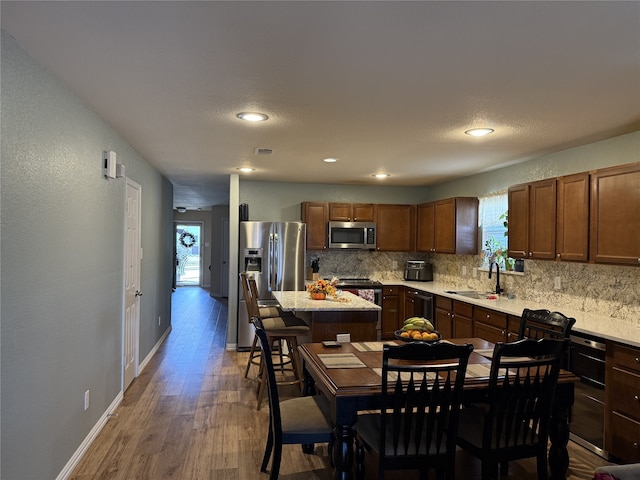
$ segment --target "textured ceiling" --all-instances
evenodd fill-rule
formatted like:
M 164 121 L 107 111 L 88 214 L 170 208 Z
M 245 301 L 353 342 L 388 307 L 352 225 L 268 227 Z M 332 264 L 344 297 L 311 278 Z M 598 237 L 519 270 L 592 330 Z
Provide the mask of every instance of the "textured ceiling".
M 174 184 L 174 204 L 195 208 L 228 203 L 228 177 L 244 165 L 257 170 L 240 178 L 261 181 L 402 185 L 428 185 L 482 172 L 551 152 L 640 129 L 640 2 L 211 2 L 59 2 L 1 2 L 2 27 L 33 57 L 50 70 Z M 270 121 L 253 125 L 236 119 L 236 113 L 249 110 L 265 112 Z M 480 140 L 464 134 L 465 129 L 480 126 L 495 128 L 495 133 Z M 271 156 L 255 156 L 255 148 L 273 148 Z M 379 171 L 392 175 L 382 182 L 371 177 Z M 340 159 L 332 165 L 321 162 L 327 155 Z

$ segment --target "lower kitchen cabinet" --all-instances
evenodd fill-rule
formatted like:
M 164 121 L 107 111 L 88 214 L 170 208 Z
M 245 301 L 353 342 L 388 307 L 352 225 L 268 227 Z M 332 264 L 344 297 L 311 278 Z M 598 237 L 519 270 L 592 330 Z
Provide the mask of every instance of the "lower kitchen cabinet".
M 453 338 L 453 300 L 447 297 L 436 296 L 435 301 L 435 329 L 439 331 L 442 337 L 446 339 Z
M 404 286 L 383 286 L 382 293 L 381 333 L 382 340 L 395 339 L 394 332 L 402 327 L 404 320 L 403 308 L 404 306 Z
M 516 342 L 519 338 L 519 332 L 521 317 L 515 315 L 507 314 L 507 325 L 506 342 Z
M 474 337 L 482 338 L 492 343 L 505 342 L 507 334 L 507 314 L 491 310 L 481 307 L 475 307 L 473 313 L 473 319 Z
M 453 314 L 452 318 L 453 326 L 453 337 L 460 338 L 473 337 L 473 305 L 468 303 L 454 300 L 453 303 Z
M 605 449 L 612 455 L 624 463 L 633 463 L 640 462 L 640 349 L 612 342 L 607 342 L 605 404 Z

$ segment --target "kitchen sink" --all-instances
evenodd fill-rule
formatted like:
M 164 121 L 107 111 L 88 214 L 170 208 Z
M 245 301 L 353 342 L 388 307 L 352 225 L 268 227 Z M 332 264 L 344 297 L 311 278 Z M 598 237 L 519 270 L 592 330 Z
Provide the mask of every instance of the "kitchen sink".
M 486 299 L 490 295 L 494 295 L 494 292 L 483 292 L 472 290 L 467 290 L 463 291 L 445 291 L 445 293 L 455 294 L 469 298 L 478 299 Z

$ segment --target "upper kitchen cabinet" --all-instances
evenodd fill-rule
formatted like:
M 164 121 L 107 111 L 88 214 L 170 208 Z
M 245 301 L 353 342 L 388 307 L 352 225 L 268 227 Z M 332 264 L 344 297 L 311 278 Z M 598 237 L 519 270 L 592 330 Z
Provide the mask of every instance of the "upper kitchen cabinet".
M 354 222 L 375 222 L 376 204 L 352 203 L 328 203 L 329 213 L 329 221 Z
M 509 255 L 514 258 L 547 259 L 555 259 L 556 227 L 556 178 L 510 187 L 508 193 L 509 231 L 508 243 Z
M 474 197 L 456 197 L 417 206 L 417 232 L 416 245 L 418 251 L 459 254 L 478 254 L 477 235 L 478 209 L 478 199 Z
M 327 243 L 328 207 L 326 202 L 303 202 L 301 206 L 302 210 L 301 214 L 302 220 L 306 225 L 306 246 L 307 250 L 323 250 L 327 248 Z
M 589 173 L 581 173 L 557 178 L 557 207 L 556 230 L 556 258 L 565 261 L 587 261 L 589 253 L 588 247 L 589 229 Z
M 416 205 L 378 204 L 376 215 L 377 239 L 377 251 L 402 251 L 406 252 L 415 251 L 415 219 Z
M 603 169 L 591 173 L 591 200 L 590 259 L 598 263 L 640 265 L 640 163 Z

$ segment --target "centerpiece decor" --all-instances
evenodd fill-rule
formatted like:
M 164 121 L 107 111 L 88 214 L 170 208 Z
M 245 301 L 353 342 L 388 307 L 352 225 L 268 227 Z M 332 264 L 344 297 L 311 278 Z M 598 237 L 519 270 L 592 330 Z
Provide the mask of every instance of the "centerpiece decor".
M 338 278 L 334 277 L 330 280 L 319 279 L 311 283 L 306 286 L 306 290 L 309 294 L 311 299 L 318 300 L 324 300 L 328 296 L 335 296 L 337 292 L 336 286 L 338 282 Z

